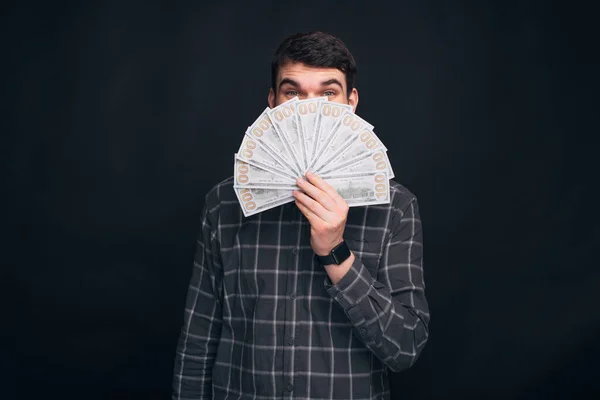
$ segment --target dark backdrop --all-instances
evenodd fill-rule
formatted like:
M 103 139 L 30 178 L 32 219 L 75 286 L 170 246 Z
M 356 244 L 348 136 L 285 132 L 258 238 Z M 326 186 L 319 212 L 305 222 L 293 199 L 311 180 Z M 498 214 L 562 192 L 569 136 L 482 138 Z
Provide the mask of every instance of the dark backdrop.
M 78 1 L 3 4 L 4 93 L 10 95 L 2 113 L 8 125 L 7 183 L 9 247 L 9 311 L 5 320 L 16 321 L 16 334 L 3 358 L 4 377 L 16 384 L 4 387 L 7 397 L 25 398 L 56 393 L 63 397 L 148 399 L 169 398 L 173 360 L 193 258 L 203 198 L 210 187 L 231 174 L 233 155 L 247 126 L 266 105 L 271 54 L 282 39 L 295 31 L 321 29 L 340 36 L 358 60 L 359 115 L 374 124 L 388 150 L 398 179 L 418 196 L 424 225 L 426 282 L 432 317 L 430 341 L 414 369 L 393 376 L 393 398 L 561 398 L 598 396 L 600 315 L 599 269 L 594 257 L 599 237 L 597 214 L 591 211 L 594 180 L 591 167 L 595 149 L 581 140 L 598 133 L 587 122 L 596 110 L 588 77 L 595 72 L 591 11 L 544 2 L 398 2 L 294 3 L 271 1 L 216 4 L 126 1 Z

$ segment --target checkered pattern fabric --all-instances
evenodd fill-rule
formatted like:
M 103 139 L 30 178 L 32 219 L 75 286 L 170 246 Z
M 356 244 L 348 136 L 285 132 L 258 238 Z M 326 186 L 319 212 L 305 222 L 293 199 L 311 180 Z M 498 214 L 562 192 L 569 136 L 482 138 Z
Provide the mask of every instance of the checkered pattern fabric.
M 310 225 L 293 202 L 244 219 L 233 189 L 233 179 L 229 178 L 214 187 L 206 196 L 201 227 L 192 275 L 186 302 L 183 325 L 176 351 L 173 385 L 173 399 L 389 399 L 388 370 L 399 371 L 408 368 L 416 361 L 428 338 L 429 312 L 424 290 L 422 230 L 417 201 L 414 195 L 401 185 L 391 181 L 391 204 L 350 208 L 344 238 L 357 258 L 349 272 L 334 286 L 323 268 L 317 263 L 310 245 Z

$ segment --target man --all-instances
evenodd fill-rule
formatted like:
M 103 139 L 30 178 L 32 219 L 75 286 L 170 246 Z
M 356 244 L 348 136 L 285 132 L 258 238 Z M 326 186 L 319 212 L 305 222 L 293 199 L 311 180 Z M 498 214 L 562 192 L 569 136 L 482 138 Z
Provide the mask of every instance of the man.
M 391 204 L 349 208 L 337 192 L 317 176 L 307 173 L 306 180 L 297 180 L 301 191 L 293 192 L 296 201 L 244 219 L 234 192 L 232 177 L 220 183 L 206 195 L 202 224 L 174 368 L 174 399 L 266 399 L 289 398 L 320 399 L 389 399 L 388 370 L 403 371 L 415 363 L 428 339 L 429 310 L 424 292 L 421 224 L 416 197 L 402 186 L 391 181 Z M 272 65 L 272 81 L 267 103 L 271 108 L 295 96 L 302 98 L 328 96 L 328 100 L 358 106 L 358 93 L 355 87 L 356 66 L 351 54 L 339 39 L 320 32 L 290 36 L 277 48 Z

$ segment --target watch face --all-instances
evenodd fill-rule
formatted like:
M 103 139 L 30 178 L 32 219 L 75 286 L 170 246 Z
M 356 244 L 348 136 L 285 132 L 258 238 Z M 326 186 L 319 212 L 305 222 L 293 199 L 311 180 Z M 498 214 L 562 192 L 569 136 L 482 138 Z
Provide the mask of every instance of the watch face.
M 332 250 L 331 254 L 334 259 L 336 264 L 340 264 L 344 262 L 350 255 L 350 251 L 346 243 L 342 242 L 341 244 L 336 247 Z

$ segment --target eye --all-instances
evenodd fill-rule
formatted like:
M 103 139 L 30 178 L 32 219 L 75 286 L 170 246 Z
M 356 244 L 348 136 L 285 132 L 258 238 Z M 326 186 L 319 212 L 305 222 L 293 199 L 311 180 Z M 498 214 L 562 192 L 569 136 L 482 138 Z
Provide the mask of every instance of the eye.
M 332 90 L 328 90 L 324 92 L 323 95 L 328 97 L 335 96 L 336 92 Z
M 289 90 L 291 91 L 287 91 L 286 94 L 288 96 L 298 96 L 298 92 L 294 90 Z

